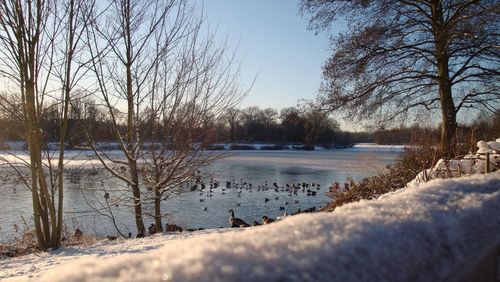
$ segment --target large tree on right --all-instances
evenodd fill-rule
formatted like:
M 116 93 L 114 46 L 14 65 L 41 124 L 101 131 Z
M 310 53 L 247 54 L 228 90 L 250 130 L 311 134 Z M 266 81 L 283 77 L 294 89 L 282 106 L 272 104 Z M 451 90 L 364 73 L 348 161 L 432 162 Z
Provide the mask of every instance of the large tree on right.
M 441 141 L 442 154 L 446 157 L 453 157 L 454 150 L 457 112 L 465 108 L 475 108 L 497 112 L 500 100 L 499 83 L 500 55 L 499 24 L 500 2 L 493 0 L 371 0 L 301 0 L 301 12 L 310 15 L 310 28 L 317 31 L 330 28 L 334 23 L 345 23 L 348 28 L 331 38 L 333 53 L 323 67 L 324 79 L 317 102 L 325 109 L 333 111 L 342 110 L 349 116 L 360 118 L 375 118 L 382 121 L 397 120 L 422 110 L 440 110 L 442 118 Z

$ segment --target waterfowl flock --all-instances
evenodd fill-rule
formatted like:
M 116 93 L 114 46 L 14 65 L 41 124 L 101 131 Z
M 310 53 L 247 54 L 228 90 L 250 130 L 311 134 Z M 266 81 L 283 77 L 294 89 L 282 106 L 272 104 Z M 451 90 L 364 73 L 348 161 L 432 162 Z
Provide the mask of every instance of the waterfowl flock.
M 304 182 L 300 183 L 285 183 L 284 185 L 280 185 L 275 181 L 272 186 L 268 185 L 268 181 L 263 181 L 258 185 L 254 185 L 241 179 L 237 181 L 233 179 L 232 181 L 226 181 L 225 186 L 220 189 L 222 195 L 224 195 L 231 190 L 236 191 L 236 196 L 240 199 L 243 192 L 252 193 L 253 191 L 262 192 L 268 191 L 278 193 L 283 193 L 289 196 L 297 196 L 300 194 L 304 194 L 308 196 L 316 196 L 318 192 L 321 188 L 320 184 L 315 182 L 309 183 Z M 199 196 L 205 196 L 206 198 L 210 198 L 214 196 L 214 192 L 220 187 L 220 181 L 211 178 L 208 184 L 199 179 L 194 183 L 188 183 L 190 191 L 199 191 Z M 263 199 L 264 203 L 268 203 L 271 199 L 265 196 Z M 205 198 L 200 198 L 199 202 L 205 202 Z M 274 199 L 279 201 L 279 196 L 275 196 Z M 299 200 L 294 200 L 295 205 L 299 203 Z M 235 206 L 239 206 L 242 204 L 238 201 Z M 288 205 L 287 200 L 282 204 Z
M 222 182 L 213 178 L 204 181 L 203 177 L 197 177 L 193 182 L 184 184 L 190 191 L 198 193 L 202 211 L 207 212 L 207 215 L 217 211 L 218 206 L 213 206 L 211 198 L 215 196 L 218 200 L 222 196 L 226 195 L 234 200 L 232 207 L 229 211 L 231 215 L 229 218 L 229 223 L 231 227 L 241 227 L 254 226 L 264 224 L 268 224 L 276 220 L 265 215 L 261 220 L 251 220 L 246 222 L 240 218 L 233 216 L 237 209 L 244 209 L 249 206 L 248 199 L 251 198 L 251 205 L 255 205 L 260 206 L 258 203 L 258 197 L 262 194 L 262 204 L 267 207 L 264 211 L 271 212 L 268 210 L 276 208 L 275 215 L 278 211 L 281 213 L 285 212 L 285 217 L 288 213 L 293 214 L 310 211 L 316 208 L 303 207 L 308 201 L 301 201 L 294 197 L 301 196 L 317 196 L 321 189 L 321 184 L 314 182 L 293 182 L 280 184 L 278 181 L 263 181 L 257 184 L 242 179 Z M 251 192 L 256 192 L 251 196 Z

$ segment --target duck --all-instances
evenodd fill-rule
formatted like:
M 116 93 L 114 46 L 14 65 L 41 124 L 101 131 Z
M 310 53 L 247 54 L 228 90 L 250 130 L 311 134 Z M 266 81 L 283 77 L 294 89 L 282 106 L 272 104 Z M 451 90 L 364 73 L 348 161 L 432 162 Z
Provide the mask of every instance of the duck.
M 262 225 L 262 224 L 256 221 L 254 221 L 252 225 L 253 226 L 257 226 Z
M 157 231 L 156 224 L 152 223 L 151 224 L 148 228 L 148 231 L 150 235 L 152 235 L 156 233 Z
M 241 219 L 239 218 L 235 218 L 234 216 L 234 212 L 232 209 L 228 211 L 232 214 L 231 215 L 229 218 L 229 223 L 231 223 L 231 227 L 249 227 L 250 225 Z
M 275 221 L 274 219 L 270 218 L 267 216 L 263 216 L 262 219 L 262 223 L 265 224 L 269 224 Z
M 80 239 L 83 235 L 83 232 L 79 229 L 77 228 L 74 232 L 74 236 L 76 239 Z

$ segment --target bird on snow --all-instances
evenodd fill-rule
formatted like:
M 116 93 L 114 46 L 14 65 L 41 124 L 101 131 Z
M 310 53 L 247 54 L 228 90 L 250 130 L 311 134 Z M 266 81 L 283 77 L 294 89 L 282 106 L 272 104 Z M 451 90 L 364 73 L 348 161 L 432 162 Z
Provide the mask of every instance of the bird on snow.
M 79 239 L 83 236 L 83 232 L 79 229 L 77 228 L 74 233 L 74 237 L 77 239 Z
M 257 226 L 262 225 L 262 224 L 256 221 L 254 221 L 252 225 L 253 226 Z
M 234 211 L 232 209 L 228 211 L 232 214 L 231 215 L 229 218 L 229 222 L 231 223 L 231 227 L 246 227 L 251 226 L 240 218 L 235 218 L 234 215 Z

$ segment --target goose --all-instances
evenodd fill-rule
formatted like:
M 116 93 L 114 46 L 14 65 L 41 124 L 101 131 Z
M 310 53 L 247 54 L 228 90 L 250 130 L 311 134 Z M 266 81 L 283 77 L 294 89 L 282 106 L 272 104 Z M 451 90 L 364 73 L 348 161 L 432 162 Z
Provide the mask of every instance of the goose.
M 263 224 L 269 224 L 275 221 L 274 219 L 270 218 L 267 216 L 263 216 L 262 219 Z
M 232 214 L 231 215 L 229 218 L 229 223 L 231 223 L 231 227 L 246 227 L 251 226 L 240 218 L 235 218 L 234 215 L 234 211 L 232 209 L 228 211 Z

